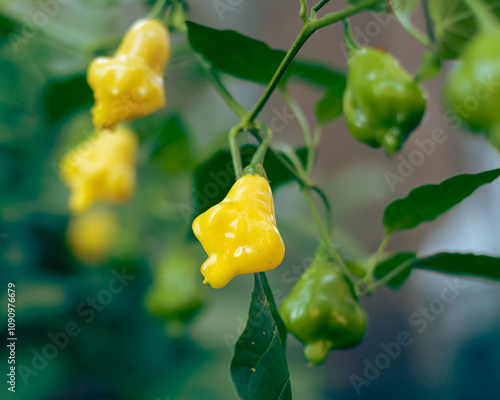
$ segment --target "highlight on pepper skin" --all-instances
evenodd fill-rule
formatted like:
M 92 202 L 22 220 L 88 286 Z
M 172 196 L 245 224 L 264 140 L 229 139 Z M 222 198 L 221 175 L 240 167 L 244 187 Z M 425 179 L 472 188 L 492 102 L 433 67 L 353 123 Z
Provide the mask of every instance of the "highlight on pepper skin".
M 214 289 L 222 288 L 233 278 L 238 275 L 269 271 L 280 265 L 283 260 L 285 252 L 284 244 L 276 224 L 272 193 L 268 182 L 265 178 L 258 175 L 246 175 L 239 179 L 233 186 L 224 200 L 196 218 L 193 224 L 193 231 L 208 255 L 208 259 L 203 263 L 201 271 L 205 278 L 204 284 L 209 283 Z

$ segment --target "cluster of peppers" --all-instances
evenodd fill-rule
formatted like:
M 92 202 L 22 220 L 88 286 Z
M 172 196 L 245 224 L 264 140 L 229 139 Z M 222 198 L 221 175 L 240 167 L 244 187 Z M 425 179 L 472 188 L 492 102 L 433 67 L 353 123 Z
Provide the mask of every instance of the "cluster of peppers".
M 69 207 L 73 215 L 68 226 L 67 237 L 68 244 L 76 258 L 86 265 L 97 265 L 108 259 L 119 230 L 118 219 L 110 208 L 103 208 L 101 204 L 117 204 L 129 200 L 135 191 L 137 158 L 139 145 L 137 135 L 122 122 L 151 114 L 165 105 L 163 73 L 170 56 L 170 45 L 168 30 L 157 19 L 144 19 L 136 22 L 126 33 L 113 57 L 98 57 L 90 64 L 87 74 L 88 82 L 94 93 L 95 104 L 91 111 L 96 132 L 85 144 L 85 152 L 79 151 L 80 146 L 68 152 L 63 159 L 61 177 L 70 190 Z M 146 306 L 150 313 L 174 325 L 187 323 L 201 308 L 202 302 L 193 269 L 197 262 L 179 249 L 168 253 L 159 263 L 154 281 L 146 296 Z
M 110 245 L 110 238 L 116 234 L 117 220 L 109 210 L 101 209 L 83 213 L 96 203 L 120 203 L 130 198 L 134 191 L 138 142 L 134 133 L 120 122 L 150 114 L 165 104 L 162 74 L 168 60 L 170 51 L 167 31 L 158 21 L 152 19 L 137 21 L 127 33 L 113 57 L 98 57 L 88 68 L 88 82 L 94 92 L 95 102 L 92 112 L 96 132 L 92 147 L 83 158 L 71 151 L 65 158 L 67 172 L 63 177 L 71 191 L 70 208 L 74 213 L 82 213 L 73 219 L 68 230 L 68 240 L 76 256 L 88 263 L 96 263 L 104 258 Z M 282 263 L 285 252 L 283 241 L 277 228 L 271 189 L 264 173 L 258 168 L 250 168 L 233 186 L 223 201 L 196 218 L 192 229 L 208 255 L 201 269 L 206 282 L 214 288 L 222 288 L 237 275 L 270 271 Z M 361 49 L 351 55 L 348 82 L 344 103 L 348 124 L 354 137 L 372 146 L 383 146 L 390 155 L 399 149 L 406 136 L 419 122 L 425 106 L 422 93 L 391 56 L 375 49 Z M 305 357 L 313 363 L 323 363 L 331 349 L 350 347 L 358 343 L 363 336 L 366 325 L 365 315 L 342 271 L 320 250 L 309 268 L 283 303 L 280 310 L 288 330 L 305 343 Z M 156 270 L 154 282 L 146 295 L 146 306 L 150 313 L 166 321 L 186 323 L 201 309 L 202 302 L 191 267 L 195 263 L 187 251 L 168 252 Z M 361 83 L 367 71 L 371 79 L 371 90 Z
M 135 191 L 136 179 L 136 166 L 138 151 L 138 139 L 135 133 L 121 122 L 151 113 L 164 105 L 163 71 L 170 55 L 170 46 L 168 32 L 159 21 L 152 19 L 138 20 L 125 35 L 118 49 L 112 58 L 98 57 L 89 66 L 87 76 L 89 84 L 94 92 L 95 104 L 91 111 L 95 130 L 93 136 L 64 156 L 62 162 L 61 177 L 70 190 L 69 205 L 70 210 L 74 215 L 69 224 L 67 235 L 69 245 L 73 253 L 81 262 L 91 265 L 100 263 L 109 257 L 113 244 L 113 240 L 119 228 L 117 218 L 110 208 L 91 209 L 104 204 L 117 204 L 129 200 Z
M 64 158 L 69 171 L 62 177 L 71 190 L 70 207 L 74 213 L 81 213 L 97 202 L 118 203 L 129 199 L 135 187 L 135 168 L 138 146 L 136 135 L 120 123 L 124 121 L 150 114 L 165 104 L 163 73 L 170 54 L 168 32 L 158 20 L 150 19 L 137 21 L 127 33 L 113 57 L 98 57 L 88 68 L 88 81 L 94 92 L 95 102 L 92 112 L 96 133 L 95 145 L 83 158 L 71 152 Z M 228 193 L 224 200 L 196 218 L 191 228 L 209 256 L 200 268 L 206 283 L 217 289 L 227 285 L 235 276 L 269 271 L 280 265 L 284 258 L 285 248 L 277 227 L 271 189 L 262 168 L 247 168 Z M 343 98 L 344 113 L 349 130 L 354 138 L 373 147 L 382 147 L 390 156 L 398 151 L 411 132 L 418 126 L 425 112 L 426 96 L 418 84 L 389 53 L 374 48 L 358 46 L 350 41 L 347 83 Z M 280 313 L 288 330 L 305 344 L 305 358 L 315 365 L 324 362 L 331 350 L 352 347 L 362 340 L 366 327 L 366 317 L 350 282 L 321 246 L 309 267 L 280 306 Z M 500 48 L 500 26 L 482 31 L 464 50 L 461 64 L 449 77 L 446 97 L 462 120 L 472 129 L 484 131 L 500 144 L 500 118 L 495 111 L 500 99 L 498 91 L 478 99 L 479 106 L 472 110 L 467 110 L 467 98 L 477 95 L 477 88 L 486 80 L 500 78 L 500 62 L 495 58 L 493 49 Z M 198 311 L 203 303 L 191 268 L 195 263 L 187 250 L 168 252 L 159 264 L 153 285 L 146 296 L 146 306 L 152 314 L 167 321 L 188 322 Z M 76 255 L 90 263 L 104 258 L 109 241 L 101 239 L 114 236 L 116 220 L 104 211 L 94 211 L 73 220 L 68 231 L 69 242 Z

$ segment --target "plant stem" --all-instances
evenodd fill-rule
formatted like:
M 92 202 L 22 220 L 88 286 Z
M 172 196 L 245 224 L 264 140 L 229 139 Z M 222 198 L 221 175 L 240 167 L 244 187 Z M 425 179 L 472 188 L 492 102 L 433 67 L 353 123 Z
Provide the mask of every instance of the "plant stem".
M 211 68 L 208 68 L 207 72 L 212 82 L 214 88 L 218 93 L 226 104 L 240 119 L 244 117 L 248 112 L 232 95 L 227 89 L 220 79 L 220 75 Z
M 196 54 L 196 58 L 201 66 L 208 76 L 213 87 L 217 92 L 229 108 L 241 119 L 248 113 L 245 109 L 232 95 L 225 86 L 221 80 L 218 72 L 213 69 L 200 55 Z
M 385 285 L 392 279 L 411 266 L 411 265 L 415 260 L 411 259 L 403 263 L 396 268 L 388 274 L 379 280 L 368 285 L 366 289 L 359 292 L 358 293 L 359 296 L 364 296 L 372 293 L 379 288 Z
M 429 39 L 419 30 L 414 26 L 410 24 L 406 24 L 408 25 L 403 25 L 403 26 L 408 33 L 416 40 L 426 47 L 429 47 L 430 43 Z
M 345 19 L 361 11 L 366 9 L 380 1 L 381 0 L 365 0 L 360 2 L 354 6 L 347 8 L 338 12 L 328 14 L 320 19 L 310 22 L 313 32 L 319 29 L 337 22 L 343 19 Z
M 330 0 L 321 0 L 320 2 L 315 5 L 312 9 L 313 10 L 317 13 L 321 8 L 327 4 Z
M 423 11 L 425 19 L 427 33 L 429 38 L 430 38 L 430 43 L 434 43 L 435 39 L 433 28 L 433 23 L 430 15 L 429 6 L 429 0 L 423 0 L 422 3 Z
M 289 51 L 288 51 L 267 87 L 265 91 L 253 109 L 249 114 L 244 121 L 244 123 L 249 123 L 253 122 L 269 99 L 295 57 L 303 45 L 313 32 L 310 29 L 310 23 L 307 22 L 299 34 Z
M 265 135 L 259 147 L 252 158 L 251 165 L 261 165 L 263 164 L 266 152 L 270 144 L 272 137 L 272 132 L 269 128 L 265 128 Z
M 317 150 L 317 148 L 319 144 L 322 132 L 322 128 L 319 124 L 315 128 L 313 136 L 311 145 L 308 148 L 308 157 L 307 162 L 306 171 L 309 177 L 313 176 L 312 175 L 313 170 L 316 158 Z
M 332 231 L 333 211 L 329 200 L 327 195 L 326 194 L 320 187 L 315 185 L 310 188 L 317 193 L 319 195 L 323 202 L 325 209 L 326 228 L 329 235 L 330 237 L 332 233 Z
M 343 22 L 344 26 L 344 34 L 343 36 L 346 47 L 349 53 L 351 53 L 356 50 L 360 49 L 361 47 L 355 40 L 352 34 L 351 28 L 348 20 L 344 18 Z
M 335 247 L 331 242 L 330 236 L 324 226 L 321 218 L 314 203 L 311 193 L 311 188 L 303 188 L 303 193 L 311 214 L 319 232 L 321 240 L 326 244 L 328 252 L 333 259 L 338 263 L 346 277 L 348 279 L 352 282 L 355 282 L 357 278 L 352 274 L 345 264 L 344 261 L 338 252 Z
M 317 126 L 313 135 L 311 131 L 310 126 L 304 113 L 297 102 L 295 100 L 285 89 L 282 94 L 298 121 L 304 134 L 306 146 L 308 150 L 306 170 L 304 171 L 302 164 L 294 152 L 288 155 L 290 159 L 305 181 L 310 182 L 313 168 L 316 156 L 316 150 L 319 143 L 319 137 L 321 134 L 321 128 Z M 332 209 L 328 197 L 319 186 L 308 184 L 309 188 L 317 192 L 324 204 L 326 217 L 326 228 L 329 236 L 331 235 L 332 229 L 332 218 L 333 220 Z
M 482 30 L 487 31 L 498 29 L 499 23 L 497 19 L 492 13 L 486 6 L 482 0 L 464 0 L 467 5 L 470 9 L 476 18 Z
M 310 36 L 319 29 L 332 24 L 355 14 L 377 3 L 380 0 L 365 0 L 354 6 L 345 9 L 339 12 L 328 14 L 320 19 L 312 19 L 306 22 L 302 29 L 294 42 L 282 61 L 268 85 L 263 94 L 247 117 L 242 120 L 243 125 L 249 124 L 255 120 L 269 99 L 283 77 L 299 51 Z
M 308 187 L 311 185 L 301 175 L 297 169 L 292 165 L 284 158 L 271 146 L 267 149 L 276 157 L 285 168 L 292 174 L 294 179 L 298 182 L 301 187 Z M 257 130 L 251 128 L 250 133 L 261 143 L 263 140 Z
M 305 143 L 308 148 L 312 142 L 312 133 L 310 128 L 309 123 L 304 113 L 299 105 L 291 95 L 286 90 L 282 90 L 282 95 L 285 100 L 295 116 L 304 134 Z
M 390 239 L 390 234 L 386 233 L 383 238 L 376 252 L 375 258 L 373 263 L 371 267 L 367 272 L 365 276 L 362 281 L 364 283 L 368 285 L 372 285 L 374 281 L 374 273 L 377 266 L 382 257 L 386 247 Z
M 299 16 L 306 25 L 308 19 L 307 14 L 307 1 L 305 0 L 299 0 L 300 6 Z
M 157 0 L 154 5 L 149 15 L 149 18 L 154 19 L 161 19 L 161 14 L 166 4 L 167 0 Z
M 232 158 L 235 173 L 236 181 L 240 178 L 242 174 L 242 164 L 240 152 L 239 147 L 237 141 L 237 136 L 241 131 L 241 127 L 235 127 L 230 130 L 229 135 L 229 140 L 230 150 Z

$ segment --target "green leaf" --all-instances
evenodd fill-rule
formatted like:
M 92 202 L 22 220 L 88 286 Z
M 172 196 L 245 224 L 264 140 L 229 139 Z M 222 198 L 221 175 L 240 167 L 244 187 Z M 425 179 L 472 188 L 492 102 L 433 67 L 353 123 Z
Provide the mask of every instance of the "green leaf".
M 416 258 L 416 252 L 401 252 L 390 256 L 382 262 L 378 264 L 374 272 L 376 278 L 380 279 L 384 277 L 390 273 L 404 263 Z M 394 288 L 398 288 L 407 280 L 411 273 L 410 265 L 400 273 L 390 280 L 389 279 L 388 285 Z
M 205 60 L 215 69 L 238 78 L 251 81 L 260 84 L 267 85 L 272 78 L 287 53 L 282 50 L 271 49 L 266 43 L 250 38 L 235 31 L 229 30 L 221 31 L 191 22 L 187 22 L 189 40 L 193 50 L 202 55 Z M 315 86 L 329 87 L 339 81 L 345 81 L 345 74 L 339 71 L 324 65 L 305 61 L 294 61 L 284 77 L 282 83 L 293 75 L 302 81 Z
M 391 0 L 391 8 L 394 16 L 405 29 L 410 33 L 418 37 L 425 38 L 423 34 L 414 26 L 411 20 L 411 16 L 414 12 L 419 3 L 419 0 Z
M 469 196 L 477 189 L 483 185 L 490 183 L 500 176 L 500 169 L 496 169 L 476 174 L 464 174 L 453 177 L 437 185 L 427 185 L 416 188 L 411 191 L 407 197 L 395 201 L 386 208 L 383 221 L 386 231 L 389 234 L 395 231 L 402 230 L 411 229 L 423 222 L 433 220 L 453 207 Z
M 268 45 L 263 42 L 252 39 L 232 30 L 226 30 L 222 31 L 211 28 L 188 21 L 188 37 L 192 47 L 195 51 L 201 54 L 215 69 L 242 79 L 248 80 L 262 84 L 267 84 L 271 79 L 286 53 L 281 50 L 273 50 Z
M 249 309 L 248 321 L 245 329 L 235 345 L 235 352 L 231 364 L 231 375 L 237 391 L 242 400 L 292 400 L 290 378 L 285 352 L 285 345 L 284 338 L 286 334 L 283 323 L 277 311 L 265 274 L 255 274 L 255 284 Z
M 341 82 L 339 81 L 337 85 L 328 91 L 325 95 L 317 104 L 315 109 L 316 117 L 319 123 L 326 124 L 332 121 L 341 115 L 343 111 L 343 95 L 346 85 L 345 81 Z
M 467 275 L 495 280 L 500 280 L 500 258 L 484 255 L 452 253 L 441 253 L 424 258 L 419 258 L 412 263 L 412 268 L 420 268 L 448 274 Z
M 344 260 L 345 264 L 349 271 L 353 274 L 360 279 L 364 278 L 366 275 L 367 270 L 366 269 L 361 263 L 353 262 L 354 261 Z
M 44 97 L 45 103 L 45 107 L 48 117 L 50 123 L 54 123 L 71 113 L 91 106 L 93 102 L 93 94 L 87 82 L 85 73 L 60 79 L 55 79 L 49 82 Z
M 434 24 L 435 48 L 440 57 L 447 59 L 452 59 L 457 57 L 466 43 L 474 36 L 477 31 L 477 23 L 470 9 L 463 0 L 433 0 L 429 2 L 429 12 Z M 491 10 L 495 15 L 500 16 L 500 0 L 482 0 Z
M 184 122 L 179 115 L 163 114 L 159 114 L 144 119 L 136 123 L 137 131 L 140 135 L 143 142 L 143 146 L 149 153 L 150 160 L 163 171 L 170 174 L 174 174 L 180 171 L 190 169 L 194 166 L 194 161 L 189 141 L 189 134 Z
M 320 63 L 313 63 L 308 61 L 296 60 L 292 64 L 287 73 L 287 75 L 291 74 L 295 78 L 305 83 L 322 88 L 336 88 L 340 86 L 345 87 L 346 79 L 346 74 L 342 71 Z
M 415 82 L 423 82 L 432 80 L 436 78 L 439 74 L 441 70 L 442 65 L 441 60 L 434 51 L 427 51 L 423 56 L 421 65 L 415 77 Z
M 235 181 L 235 175 L 230 150 L 221 150 L 216 153 L 209 159 L 198 166 L 195 171 L 194 176 L 194 199 L 195 217 L 222 201 L 230 190 Z M 286 183 L 293 179 L 293 175 L 280 161 L 273 153 L 268 151 L 264 160 L 264 167 L 272 189 L 275 189 L 281 185 Z M 240 148 L 242 160 L 244 166 L 249 164 L 257 147 L 254 145 L 245 145 Z M 307 156 L 307 151 L 303 148 L 295 150 L 298 156 L 304 164 Z M 281 156 L 287 159 L 286 155 L 281 154 Z

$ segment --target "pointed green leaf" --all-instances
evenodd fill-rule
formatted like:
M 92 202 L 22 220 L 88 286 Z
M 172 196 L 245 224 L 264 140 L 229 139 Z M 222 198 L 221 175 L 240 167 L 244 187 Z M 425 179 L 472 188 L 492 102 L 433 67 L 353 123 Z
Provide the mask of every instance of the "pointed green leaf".
M 292 64 L 287 74 L 291 74 L 295 78 L 305 83 L 321 88 L 330 88 L 345 87 L 346 77 L 345 72 L 320 63 L 314 63 L 309 61 L 295 60 Z
M 210 63 L 213 68 L 236 77 L 262 84 L 267 84 L 271 79 L 274 73 L 286 54 L 284 51 L 271 49 L 266 43 L 252 39 L 235 31 L 229 30 L 218 30 L 187 21 L 188 37 L 193 49 L 204 57 L 206 61 Z
M 255 274 L 255 284 L 251 300 L 247 325 L 235 346 L 235 352 L 231 364 L 231 375 L 238 394 L 242 400 L 292 400 L 290 378 L 285 352 L 283 337 L 286 333 L 284 326 L 276 310 L 276 306 L 266 279 L 265 274 Z
M 411 191 L 407 197 L 395 201 L 388 206 L 385 211 L 383 221 L 387 234 L 391 233 L 395 231 L 411 229 L 419 225 L 420 223 L 433 220 L 453 207 L 469 196 L 477 189 L 483 185 L 490 183 L 500 176 L 500 169 L 498 169 L 475 174 L 464 174 L 453 177 L 437 185 L 427 185 L 416 188 Z
M 442 273 L 458 275 L 467 275 L 495 280 L 500 280 L 500 258 L 484 255 L 453 253 L 440 253 L 424 258 L 419 258 L 412 263 L 412 267 L 431 270 Z
M 341 115 L 343 111 L 343 95 L 346 85 L 345 81 L 341 82 L 339 81 L 337 85 L 328 91 L 325 95 L 317 104 L 315 109 L 316 117 L 319 123 L 326 124 L 332 121 Z
M 432 80 L 436 78 L 439 74 L 441 70 L 442 63 L 440 58 L 432 51 L 427 51 L 423 56 L 421 65 L 418 72 L 415 76 L 415 82 L 423 82 Z
M 198 53 L 215 69 L 238 78 L 265 85 L 269 83 L 285 56 L 286 51 L 271 49 L 266 43 L 248 37 L 232 30 L 218 30 L 191 22 L 187 22 L 189 40 L 192 48 Z M 345 74 L 335 69 L 325 65 L 303 61 L 294 61 L 287 72 L 284 81 L 293 75 L 304 82 L 315 86 L 328 87 L 339 81 L 345 81 Z

